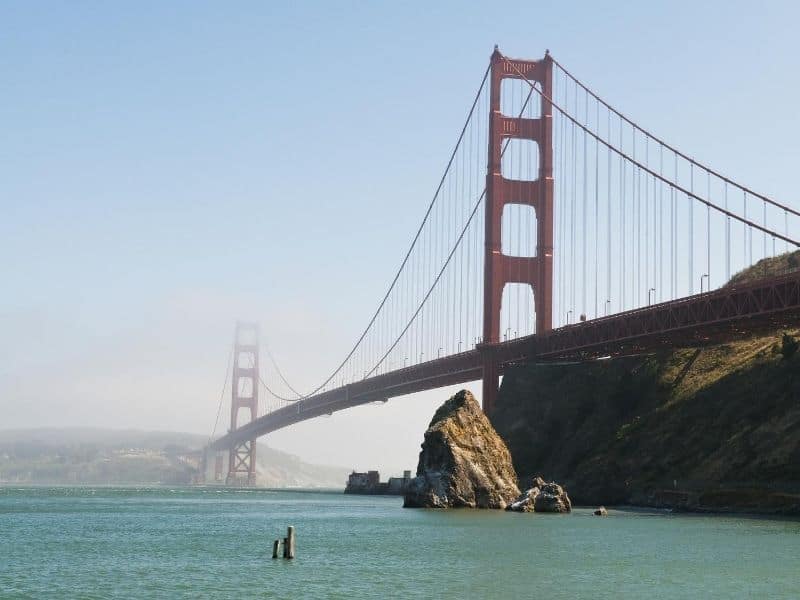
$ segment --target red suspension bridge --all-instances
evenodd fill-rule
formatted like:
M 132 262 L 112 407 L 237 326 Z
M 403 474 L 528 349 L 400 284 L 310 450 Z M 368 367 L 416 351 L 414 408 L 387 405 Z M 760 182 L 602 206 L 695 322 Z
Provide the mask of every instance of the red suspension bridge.
M 533 360 L 581 359 L 728 340 L 758 331 L 800 323 L 800 272 L 784 273 L 741 284 L 728 283 L 733 273 L 800 245 L 790 232 L 797 232 L 800 212 L 750 189 L 689 157 L 622 114 L 581 82 L 548 53 L 539 61 L 507 58 L 495 48 L 425 214 L 381 301 L 347 354 L 316 388 L 300 392 L 285 378 L 268 350 L 269 385 L 260 372 L 258 328 L 251 324 L 238 323 L 231 361 L 230 430 L 210 443 L 211 451 L 228 451 L 228 483 L 254 485 L 256 438 L 294 423 L 358 405 L 420 391 L 482 379 L 483 410 L 493 411 L 501 375 L 508 365 Z M 222 453 L 214 465 L 217 478 L 222 474 Z

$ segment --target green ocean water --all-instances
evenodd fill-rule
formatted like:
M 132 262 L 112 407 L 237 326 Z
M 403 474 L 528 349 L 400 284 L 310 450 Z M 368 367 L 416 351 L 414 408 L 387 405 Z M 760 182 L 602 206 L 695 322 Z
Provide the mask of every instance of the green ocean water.
M 747 517 L 679 515 L 648 511 L 612 511 L 608 518 L 593 517 L 590 510 L 578 509 L 570 515 L 513 514 L 493 511 L 433 511 L 402 509 L 400 497 L 347 496 L 337 493 L 181 488 L 0 488 L 0 598 L 645 598 L 800 598 L 800 521 Z M 297 558 L 293 561 L 271 560 L 271 543 L 291 524 L 297 529 Z

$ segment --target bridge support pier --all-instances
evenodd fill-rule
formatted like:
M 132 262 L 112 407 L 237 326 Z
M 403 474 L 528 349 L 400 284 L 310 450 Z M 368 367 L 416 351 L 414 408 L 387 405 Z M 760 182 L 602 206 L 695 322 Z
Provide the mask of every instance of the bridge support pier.
M 214 473 L 213 477 L 213 481 L 216 483 L 222 481 L 223 469 L 223 455 L 219 453 L 215 453 Z
M 482 363 L 482 406 L 485 414 L 491 415 L 495 407 L 499 389 L 499 376 L 500 366 L 493 346 L 489 345 L 482 345 L 479 349 L 483 358 Z

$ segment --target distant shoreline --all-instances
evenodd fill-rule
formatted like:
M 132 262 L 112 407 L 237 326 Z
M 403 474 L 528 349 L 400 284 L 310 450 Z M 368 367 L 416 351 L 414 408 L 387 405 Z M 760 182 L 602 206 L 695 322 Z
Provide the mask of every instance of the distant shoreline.
M 0 482 L 0 490 L 16 489 L 20 490 L 39 489 L 72 489 L 84 491 L 90 489 L 148 491 L 181 490 L 186 492 L 205 490 L 226 493 L 241 493 L 245 492 L 253 494 L 268 493 L 321 494 L 341 495 L 346 498 L 359 498 L 368 497 L 391 499 L 399 496 L 390 494 L 344 494 L 344 488 L 316 487 L 236 487 L 205 485 L 137 484 L 68 484 L 20 483 Z M 776 513 L 712 509 L 686 510 L 677 510 L 672 508 L 622 504 L 605 506 L 611 513 L 611 519 L 614 512 L 650 515 L 744 518 L 754 520 L 770 520 L 800 522 L 800 515 L 792 513 Z M 449 509 L 428 509 L 436 512 L 475 513 L 495 513 L 518 517 L 520 513 L 464 508 L 453 508 Z M 573 511 L 590 513 L 596 510 L 596 505 L 573 505 Z M 552 515 L 537 515 L 533 517 L 523 515 L 522 518 L 554 518 Z

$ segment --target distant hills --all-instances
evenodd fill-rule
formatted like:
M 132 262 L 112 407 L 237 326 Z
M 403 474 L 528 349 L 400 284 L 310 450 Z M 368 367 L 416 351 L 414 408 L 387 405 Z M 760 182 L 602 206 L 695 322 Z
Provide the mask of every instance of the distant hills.
M 197 476 L 201 450 L 209 440 L 203 436 L 189 433 L 83 428 L 42 428 L 18 430 L 0 430 L 0 483 L 121 485 L 126 484 L 162 484 L 181 485 L 191 483 Z M 310 487 L 343 488 L 350 469 L 343 467 L 323 466 L 306 463 L 296 456 L 259 444 L 257 451 L 257 483 L 265 487 Z

